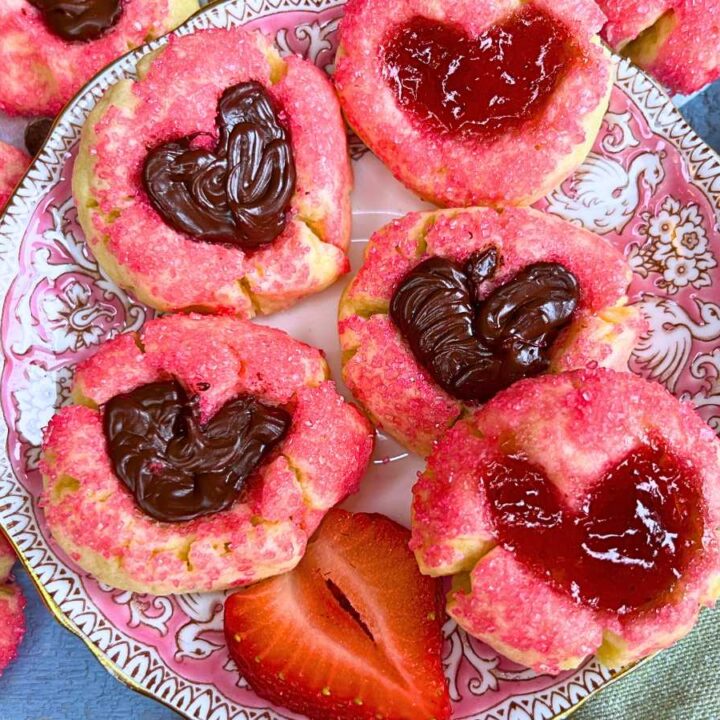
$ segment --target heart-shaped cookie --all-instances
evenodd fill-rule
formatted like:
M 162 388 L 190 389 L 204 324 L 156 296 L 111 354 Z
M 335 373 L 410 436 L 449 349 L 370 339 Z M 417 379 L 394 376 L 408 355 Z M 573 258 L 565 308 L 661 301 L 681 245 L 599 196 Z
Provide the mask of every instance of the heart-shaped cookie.
M 123 10 L 121 0 L 30 0 L 31 4 L 42 12 L 45 21 L 53 33 L 68 41 L 87 41 L 96 39 L 101 36 L 118 22 Z
M 291 423 L 290 415 L 284 409 L 264 404 L 249 396 L 240 396 L 225 403 L 205 425 L 198 420 L 195 401 L 189 399 L 180 383 L 175 380 L 143 385 L 128 393 L 115 396 L 106 404 L 103 420 L 108 452 L 116 475 L 132 492 L 139 507 L 154 518 L 167 522 L 182 522 L 223 510 L 232 505 L 250 474 L 283 438 Z
M 253 81 L 240 83 L 226 90 L 219 99 L 217 119 L 218 137 L 215 149 L 208 147 L 208 135 L 201 133 L 165 142 L 151 150 L 146 158 L 143 170 L 143 184 L 153 206 L 169 225 L 197 240 L 233 244 L 249 250 L 271 242 L 285 229 L 287 208 L 294 192 L 296 174 L 288 131 L 281 124 L 270 97 L 261 83 Z
M 495 275 L 499 262 L 497 250 L 492 248 L 472 254 L 463 266 L 447 258 L 431 257 L 413 268 L 395 289 L 390 306 L 390 315 L 419 361 L 443 389 L 458 399 L 482 402 L 519 379 L 545 371 L 549 363 L 549 349 L 560 331 L 571 319 L 578 302 L 579 290 L 575 277 L 559 264 L 546 262 L 529 265 L 503 286 L 496 288 L 482 301 L 482 284 Z
M 601 478 L 577 511 L 569 509 L 560 493 L 540 469 L 521 456 L 503 456 L 488 465 L 482 480 L 499 542 L 535 572 L 587 606 L 624 615 L 667 599 L 694 554 L 701 548 L 703 531 L 702 504 L 697 478 L 660 443 L 637 447 Z
M 384 75 L 400 105 L 426 126 L 441 133 L 464 133 L 488 140 L 511 128 L 518 127 L 541 111 L 573 58 L 578 54 L 565 27 L 534 6 L 528 5 L 499 24 L 491 27 L 477 37 L 469 37 L 461 27 L 441 23 L 417 16 L 394 31 L 383 49 Z

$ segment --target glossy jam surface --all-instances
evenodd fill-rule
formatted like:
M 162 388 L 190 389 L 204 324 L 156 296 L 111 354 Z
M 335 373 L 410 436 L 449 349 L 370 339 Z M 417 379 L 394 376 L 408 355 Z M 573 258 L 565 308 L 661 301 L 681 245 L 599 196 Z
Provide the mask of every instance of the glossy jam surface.
M 578 54 L 566 28 L 530 4 L 508 18 L 503 24 L 491 27 L 478 37 L 469 38 L 461 27 L 443 24 L 419 16 L 393 30 L 383 47 L 384 75 L 401 106 L 424 125 L 443 134 L 461 134 L 489 140 L 510 129 L 516 128 L 541 113 L 569 64 Z
M 702 502 L 697 479 L 692 470 L 672 455 L 659 442 L 636 448 L 605 475 L 588 495 L 577 513 L 568 509 L 558 491 L 539 469 L 520 456 L 507 455 L 490 464 L 484 483 L 499 542 L 535 572 L 569 594 L 580 604 L 625 615 L 647 608 L 669 596 L 694 555 L 701 550 L 703 529 Z
M 494 289 L 483 299 L 485 283 L 494 277 L 501 263 L 497 250 L 493 247 L 473 254 L 463 264 L 441 257 L 432 257 L 420 263 L 405 276 L 394 292 L 390 306 L 390 316 L 419 362 L 427 369 L 437 384 L 454 397 L 469 402 L 483 402 L 521 378 L 537 375 L 548 368 L 552 346 L 559 333 L 571 320 L 579 299 L 579 287 L 574 275 L 557 263 L 535 263 L 524 268 L 506 283 Z

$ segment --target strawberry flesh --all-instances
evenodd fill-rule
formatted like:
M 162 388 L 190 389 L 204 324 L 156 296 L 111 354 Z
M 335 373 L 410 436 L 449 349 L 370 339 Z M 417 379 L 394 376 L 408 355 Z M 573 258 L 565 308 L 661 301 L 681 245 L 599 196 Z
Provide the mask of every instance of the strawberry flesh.
M 332 510 L 309 543 L 306 554 L 294 571 L 256 584 L 229 597 L 225 610 L 225 631 L 231 655 L 255 692 L 273 703 L 318 720 L 444 720 L 450 716 L 450 704 L 442 666 L 442 628 L 444 613 L 441 586 L 438 580 L 421 575 L 408 545 L 409 531 L 384 516 Z

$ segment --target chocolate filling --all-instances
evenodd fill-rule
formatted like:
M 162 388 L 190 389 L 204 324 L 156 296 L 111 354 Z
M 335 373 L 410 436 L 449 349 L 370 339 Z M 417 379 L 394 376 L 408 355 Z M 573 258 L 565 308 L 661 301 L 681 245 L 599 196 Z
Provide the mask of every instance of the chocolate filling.
M 251 474 L 284 437 L 291 423 L 291 416 L 281 408 L 269 406 L 249 396 L 240 396 L 228 401 L 205 425 L 199 422 L 196 397 L 190 400 L 179 382 L 172 380 L 147 384 L 127 393 L 115 396 L 105 405 L 103 422 L 108 451 L 115 474 L 133 494 L 137 505 L 150 516 L 163 522 L 182 522 L 230 508 Z
M 199 241 L 237 245 L 244 249 L 253 249 L 272 242 L 285 229 L 287 208 L 294 193 L 296 174 L 289 133 L 279 122 L 278 114 L 268 93 L 259 82 L 242 82 L 226 90 L 220 98 L 217 117 L 218 139 L 214 149 L 208 149 L 208 133 L 199 133 L 162 143 L 150 151 L 145 160 L 142 177 L 145 189 L 154 208 L 171 227 Z
M 123 10 L 121 0 L 28 0 L 31 4 L 42 12 L 45 22 L 53 33 L 67 41 L 88 41 L 96 39 L 118 23 Z
M 577 281 L 571 273 L 557 263 L 538 263 L 527 266 L 508 282 L 494 290 L 482 301 L 482 284 L 495 276 L 499 261 L 495 248 L 472 254 L 464 265 L 439 257 L 428 258 L 410 271 L 395 290 L 390 307 L 390 316 L 410 346 L 415 356 L 444 390 L 460 400 L 483 402 L 519 379 L 541 373 L 548 367 L 550 347 L 561 330 L 568 324 L 577 305 L 579 293 Z
M 29 154 L 34 157 L 39 152 L 47 138 L 53 123 L 53 118 L 49 117 L 41 117 L 33 120 L 26 126 L 24 137 L 24 141 Z

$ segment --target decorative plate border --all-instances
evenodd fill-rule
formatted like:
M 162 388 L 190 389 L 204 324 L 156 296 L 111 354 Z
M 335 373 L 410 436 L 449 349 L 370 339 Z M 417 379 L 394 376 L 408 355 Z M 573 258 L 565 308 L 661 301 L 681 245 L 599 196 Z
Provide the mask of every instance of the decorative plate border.
M 251 720 L 283 720 L 283 716 L 270 709 L 243 709 L 220 694 L 212 685 L 188 681 L 170 670 L 154 649 L 139 643 L 110 624 L 93 606 L 80 581 L 59 560 L 36 526 L 34 499 L 17 481 L 5 454 L 0 459 L 0 522 L 51 612 L 60 623 L 83 640 L 102 666 L 131 688 L 158 701 L 189 718 L 220 720 L 239 718 Z M 102 71 L 74 98 L 55 123 L 51 137 L 14 194 L 0 223 L 0 296 L 5 298 L 19 269 L 18 256 L 19 245 L 29 219 L 48 190 L 59 181 L 68 150 L 77 140 L 85 117 L 109 85 L 134 72 L 136 61 L 165 42 L 163 38 L 124 56 Z M 620 62 L 617 83 L 640 104 L 652 129 L 676 147 L 686 160 L 695 182 L 711 200 L 717 215 L 720 211 L 720 159 L 690 128 L 658 85 L 625 61 Z M 482 715 L 484 720 L 520 720 L 552 716 L 553 720 L 565 717 L 601 688 L 629 672 L 632 667 L 613 675 L 593 661 L 580 670 L 573 679 L 561 681 L 540 694 L 510 697 Z M 227 0 L 205 8 L 174 32 L 183 35 L 212 25 L 242 24 L 280 13 L 298 11 L 320 12 L 343 5 L 342 0 Z M 0 421 L 0 438 L 9 454 L 7 423 Z

